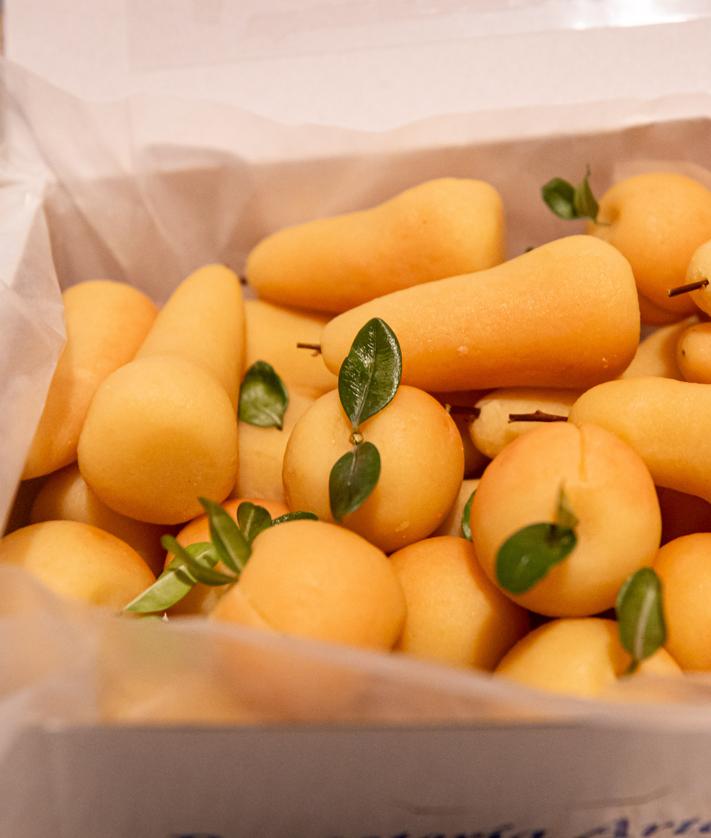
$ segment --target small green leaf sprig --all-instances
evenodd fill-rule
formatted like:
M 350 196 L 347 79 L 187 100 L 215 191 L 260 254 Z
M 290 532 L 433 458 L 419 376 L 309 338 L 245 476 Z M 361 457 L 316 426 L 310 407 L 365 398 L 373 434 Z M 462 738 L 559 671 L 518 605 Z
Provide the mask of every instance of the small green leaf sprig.
M 263 428 L 275 427 L 282 431 L 284 417 L 289 401 L 288 392 L 282 380 L 270 364 L 259 359 L 249 367 L 244 376 L 240 390 L 238 408 L 238 416 L 241 421 Z
M 399 343 L 392 329 L 381 318 L 373 318 L 359 331 L 339 371 L 338 392 L 342 406 L 352 425 L 350 440 L 353 447 L 334 464 L 329 477 L 329 497 L 331 512 L 335 520 L 339 522 L 347 515 L 357 510 L 371 494 L 379 479 L 381 467 L 380 455 L 376 446 L 364 440 L 359 426 L 387 406 L 396 394 L 402 375 L 402 358 Z
M 511 535 L 498 550 L 496 561 L 496 577 L 502 588 L 514 594 L 523 594 L 544 578 L 552 567 L 561 562 L 572 552 L 577 543 L 576 528 L 578 521 L 571 508 L 562 486 L 561 487 L 554 521 L 533 524 L 522 528 Z
M 645 567 L 630 575 L 619 591 L 615 606 L 620 640 L 623 647 L 630 655 L 632 660 L 626 674 L 633 674 L 641 662 L 655 653 L 666 642 L 667 634 L 663 605 L 661 580 L 652 568 Z
M 152 614 L 165 611 L 185 597 L 197 583 L 215 587 L 233 584 L 237 582 L 250 556 L 254 539 L 266 529 L 290 521 L 304 519 L 316 520 L 317 516 L 308 512 L 291 512 L 273 519 L 266 508 L 250 502 L 242 502 L 237 509 L 236 521 L 219 503 L 200 497 L 200 502 L 208 517 L 211 541 L 195 543 L 184 547 L 172 536 L 166 535 L 161 538 L 161 545 L 174 556 L 162 573 L 153 584 L 125 606 L 124 611 L 141 614 Z M 230 572 L 224 572 L 215 568 L 219 562 Z
M 597 218 L 599 210 L 599 206 L 589 184 L 590 170 L 588 165 L 584 179 L 576 186 L 561 178 L 553 178 L 541 187 L 542 199 L 552 212 L 557 216 L 565 220 L 571 220 L 583 218 L 589 218 L 595 223 L 600 223 Z

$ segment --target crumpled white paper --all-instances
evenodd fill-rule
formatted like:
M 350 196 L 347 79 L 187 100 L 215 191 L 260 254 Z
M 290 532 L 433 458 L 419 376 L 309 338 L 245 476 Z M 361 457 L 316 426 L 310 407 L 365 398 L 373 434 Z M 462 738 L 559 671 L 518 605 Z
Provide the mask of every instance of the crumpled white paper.
M 283 126 L 230 107 L 178 100 L 138 98 L 110 104 L 85 104 L 7 63 L 2 74 L 7 108 L 0 220 L 0 519 L 6 515 L 63 337 L 59 287 L 99 276 L 132 282 L 161 302 L 188 272 L 206 262 L 221 261 L 239 269 L 249 248 L 263 235 L 286 224 L 369 205 L 424 179 L 445 175 L 481 177 L 495 184 L 505 199 L 510 254 L 582 228 L 556 219 L 541 204 L 539 186 L 555 174 L 578 181 L 589 163 L 597 193 L 610 183 L 615 173 L 659 161 L 674 167 L 711 167 L 710 124 L 711 98 L 697 97 L 635 104 L 612 102 L 594 111 L 572 107 L 448 116 L 374 135 L 312 126 Z M 403 658 L 305 642 L 197 620 L 163 622 L 128 620 L 58 602 L 18 569 L 0 567 L 0 752 L 20 726 L 35 721 L 268 722 L 399 722 L 585 719 L 593 723 L 711 726 L 711 688 L 704 678 L 653 682 L 640 679 L 621 687 L 608 704 L 543 696 L 476 673 L 459 671 Z M 671 698 L 686 705 L 672 714 L 660 700 Z

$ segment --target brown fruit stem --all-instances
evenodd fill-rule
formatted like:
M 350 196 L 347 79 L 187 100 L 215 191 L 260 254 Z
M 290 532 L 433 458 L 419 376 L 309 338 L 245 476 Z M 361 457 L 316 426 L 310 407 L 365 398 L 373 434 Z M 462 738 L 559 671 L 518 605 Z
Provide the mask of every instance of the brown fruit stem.
M 308 349 L 313 350 L 314 355 L 318 355 L 321 354 L 321 345 L 312 343 L 304 342 L 297 342 L 296 347 L 300 349 Z
M 696 290 L 704 288 L 709 285 L 709 279 L 702 279 L 700 280 L 673 288 L 667 291 L 667 296 L 671 298 Z
M 537 410 L 531 413 L 513 414 L 509 414 L 508 421 L 509 423 L 518 422 L 564 422 L 568 421 L 568 416 L 547 413 L 539 410 Z

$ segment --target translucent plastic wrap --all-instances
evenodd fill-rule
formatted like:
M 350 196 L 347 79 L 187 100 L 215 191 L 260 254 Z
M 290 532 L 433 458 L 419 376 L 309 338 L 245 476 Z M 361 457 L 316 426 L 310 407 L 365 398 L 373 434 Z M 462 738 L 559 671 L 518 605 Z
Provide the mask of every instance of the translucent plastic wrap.
M 596 109 L 550 108 L 544 111 L 445 116 L 389 132 L 368 134 L 314 126 L 286 127 L 226 106 L 144 98 L 103 105 L 84 104 L 10 65 L 4 66 L 4 88 L 7 107 L 5 176 L 0 196 L 0 516 L 6 516 L 62 341 L 59 287 L 99 276 L 131 282 L 161 302 L 187 273 L 203 263 L 220 261 L 239 269 L 249 248 L 263 235 L 286 224 L 369 205 L 424 179 L 445 175 L 481 177 L 493 183 L 505 198 L 510 254 L 581 228 L 553 217 L 540 203 L 540 185 L 554 175 L 578 180 L 589 163 L 594 188 L 600 193 L 618 173 L 658 166 L 698 172 L 711 167 L 709 100 L 692 98 L 633 105 L 617 102 Z M 371 654 L 202 622 L 124 620 L 57 602 L 20 571 L 0 567 L 0 748 L 27 721 L 125 722 L 129 721 L 258 724 L 268 722 L 479 722 L 582 718 L 601 723 L 711 727 L 709 685 L 702 679 L 652 683 L 641 680 L 620 689 L 611 703 L 584 702 L 541 696 L 480 674 L 424 664 L 396 655 Z M 684 712 L 666 713 L 665 700 L 684 702 Z

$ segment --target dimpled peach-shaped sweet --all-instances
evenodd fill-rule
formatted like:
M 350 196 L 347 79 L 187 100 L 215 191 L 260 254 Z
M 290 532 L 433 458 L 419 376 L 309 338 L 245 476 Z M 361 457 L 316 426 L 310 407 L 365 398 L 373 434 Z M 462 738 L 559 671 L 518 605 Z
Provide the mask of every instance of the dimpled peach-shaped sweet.
M 246 352 L 245 369 L 260 360 L 270 363 L 284 382 L 291 396 L 295 390 L 314 398 L 337 387 L 337 377 L 327 369 L 320 354 L 316 351 L 297 347 L 297 343 L 308 343 L 318 346 L 322 330 L 328 320 L 328 316 L 320 313 L 287 308 L 260 299 L 250 299 L 245 302 L 246 328 Z
M 353 532 L 322 521 L 299 520 L 275 526 L 259 534 L 252 544 L 252 553 L 238 584 L 222 597 L 210 616 L 215 619 L 256 625 L 254 613 L 275 630 L 286 634 L 374 649 L 390 649 L 398 639 L 405 616 L 404 595 L 392 565 L 381 551 Z
M 404 383 L 437 392 L 483 388 L 527 386 L 583 389 L 621 374 L 633 358 L 639 339 L 639 310 L 633 276 L 627 261 L 616 249 L 590 236 L 580 235 L 556 240 L 489 270 L 453 277 L 388 294 L 336 317 L 325 327 L 321 342 L 325 365 L 337 372 L 357 332 L 371 318 L 380 317 L 394 330 L 402 349 Z
M 487 268 L 497 264 L 504 258 L 504 222 L 501 198 L 495 188 L 481 180 L 442 178 L 421 183 L 370 209 L 318 220 L 280 230 L 261 241 L 248 256 L 246 267 L 247 279 L 259 296 L 279 304 L 330 312 L 341 312 L 386 293 L 428 281 Z
M 141 557 L 130 546 L 113 535 L 90 525 L 72 521 L 48 521 L 31 525 L 18 530 L 0 540 L 0 563 L 11 563 L 24 568 L 55 593 L 63 597 L 119 610 L 155 581 L 155 577 Z
M 658 487 L 657 491 L 662 517 L 662 544 L 686 535 L 697 533 L 711 532 L 711 503 L 699 497 L 671 489 Z
M 495 674 L 533 688 L 585 698 L 597 698 L 614 685 L 626 672 L 632 660 L 619 641 L 617 622 L 611 620 L 595 618 L 559 619 L 546 623 L 523 638 L 506 655 L 495 670 Z M 680 675 L 680 668 L 666 649 L 661 649 L 640 663 L 637 674 L 665 677 Z
M 245 336 L 243 297 L 239 279 L 233 271 L 221 264 L 211 264 L 198 269 L 180 283 L 162 308 L 153 326 L 136 355 L 137 359 L 166 354 L 179 356 L 195 363 L 211 373 L 222 385 L 233 404 L 236 404 L 244 360 Z
M 634 358 L 626 370 L 622 373 L 621 378 L 636 378 L 654 376 L 681 380 L 682 376 L 677 361 L 677 345 L 680 338 L 691 325 L 698 322 L 694 316 L 679 322 L 664 326 L 654 331 L 641 341 Z
M 377 447 L 381 460 L 381 471 L 377 485 L 359 509 L 343 518 L 343 524 L 387 553 L 425 537 L 434 531 L 444 519 L 459 491 L 463 477 L 464 458 L 460 435 L 453 421 L 444 408 L 429 394 L 411 387 L 401 386 L 393 400 L 384 409 L 362 424 L 360 430 L 364 439 Z M 334 463 L 351 448 L 351 425 L 342 408 L 336 391 L 332 391 L 316 401 L 295 425 L 288 443 L 284 459 L 283 477 L 287 505 L 292 509 L 314 512 L 322 521 L 332 521 L 329 497 L 329 476 Z
M 127 543 L 143 558 L 156 575 L 162 571 L 165 552 L 160 543 L 161 536 L 166 533 L 166 527 L 134 520 L 114 511 L 101 502 L 82 477 L 76 465 L 71 465 L 49 476 L 38 493 L 32 506 L 30 517 L 31 523 L 54 520 L 69 520 L 89 524 L 111 533 Z
M 458 666 L 468 666 L 491 671 L 501 658 L 528 630 L 529 621 L 527 612 L 510 601 L 491 583 L 479 566 L 472 543 L 462 538 L 443 536 L 420 541 L 394 553 L 390 558 L 405 595 L 406 609 L 405 623 L 397 648 L 405 653 Z
M 105 280 L 92 280 L 72 286 L 62 294 L 67 341 L 57 364 L 44 407 L 23 471 L 23 480 L 47 474 L 73 462 L 76 458 L 78 440 L 89 405 L 98 386 L 111 372 L 132 359 L 155 320 L 157 309 L 147 296 L 127 284 Z
M 171 615 L 208 614 L 226 590 L 224 587 L 196 584 L 184 598 L 171 607 L 170 611 Z M 181 545 L 186 547 L 192 544 L 210 541 L 210 530 L 207 515 L 201 515 L 188 523 L 177 534 L 176 539 Z M 241 503 L 249 502 L 264 507 L 274 519 L 289 512 L 288 508 L 282 503 L 253 497 L 232 499 L 221 504 L 232 518 L 236 519 L 237 510 Z M 172 554 L 164 552 L 161 572 L 173 558 Z M 229 570 L 218 565 L 218 569 L 229 572 Z
M 644 461 L 652 476 L 656 485 L 698 496 L 711 502 L 711 437 L 708 432 L 711 415 L 711 386 L 655 377 L 609 381 L 585 392 L 573 406 L 568 420 L 574 423 L 594 423 L 615 434 L 635 450 Z
M 709 604 L 711 593 L 711 533 L 695 533 L 678 538 L 664 545 L 659 551 L 654 562 L 654 568 L 661 580 L 664 611 L 668 635 L 666 646 L 684 670 L 711 670 L 711 611 Z
M 283 463 L 286 447 L 292 430 L 298 420 L 314 402 L 313 398 L 303 395 L 292 389 L 289 393 L 289 403 L 284 416 L 283 429 L 259 427 L 240 420 L 238 425 L 240 461 L 236 484 L 232 494 L 236 496 L 248 496 L 268 498 L 274 501 L 284 501 L 284 493 L 282 475 Z
M 676 348 L 676 361 L 681 374 L 686 381 L 707 384 L 711 383 L 711 322 L 705 322 L 691 326 L 683 331 L 679 336 Z
M 83 478 L 104 504 L 126 516 L 151 523 L 172 524 L 184 522 L 203 511 L 197 497 L 202 496 L 221 501 L 228 495 L 236 480 L 238 435 L 234 409 L 222 385 L 202 367 L 177 356 L 165 355 L 138 359 L 119 369 L 106 379 L 98 390 L 90 407 L 79 442 L 79 467 Z
M 682 315 L 694 312 L 694 301 L 687 295 L 669 298 L 667 290 L 684 283 L 689 263 L 696 249 L 711 238 L 711 192 L 704 185 L 684 175 L 668 172 L 651 172 L 627 178 L 613 185 L 601 198 L 599 204 L 598 223 L 589 222 L 588 232 L 618 248 L 631 265 L 639 292 L 655 307 Z
M 463 480 L 460 490 L 454 502 L 447 515 L 438 528 L 434 531 L 433 535 L 440 536 L 450 535 L 453 536 L 461 536 L 462 517 L 465 505 L 478 485 L 479 479 L 473 478 Z
M 505 593 L 521 605 L 544 615 L 573 617 L 593 615 L 613 606 L 620 587 L 631 573 L 652 563 L 660 542 L 661 519 L 658 501 L 652 479 L 640 457 L 622 441 L 602 428 L 589 424 L 578 427 L 565 422 L 547 425 L 520 437 L 505 448 L 489 466 L 480 480 L 472 505 L 471 528 L 479 562 L 491 580 L 500 587 L 496 577 L 497 554 L 502 545 L 521 528 L 537 523 L 554 522 L 561 487 L 578 522 L 576 526 L 577 544 L 565 559 L 551 568 L 544 577 L 523 594 Z
M 552 415 L 567 417 L 570 408 L 580 394 L 578 390 L 516 388 L 491 391 L 475 404 L 480 413 L 471 423 L 469 429 L 473 444 L 488 457 L 493 459 L 505 447 L 516 438 L 541 426 L 542 422 L 520 421 L 509 421 L 510 414 L 530 414 L 539 411 Z

